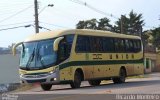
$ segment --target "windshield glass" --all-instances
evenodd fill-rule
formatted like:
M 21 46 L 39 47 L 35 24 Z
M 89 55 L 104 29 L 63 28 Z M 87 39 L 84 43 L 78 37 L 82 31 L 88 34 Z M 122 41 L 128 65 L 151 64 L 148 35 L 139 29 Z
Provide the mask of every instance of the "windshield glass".
M 33 55 L 34 55 L 35 48 L 37 43 L 35 42 L 31 43 L 24 43 L 22 47 L 21 53 L 20 66 L 22 67 L 26 67 L 27 66 L 27 62 L 30 66 L 35 66 L 35 60 Z
M 49 67 L 53 65 L 54 64 L 55 64 L 57 58 L 57 54 L 53 51 L 53 47 L 54 39 L 49 39 L 51 40 L 45 40 L 34 42 L 23 43 L 22 47 L 23 47 L 22 51 L 21 52 L 20 67 L 24 69 L 40 69 Z

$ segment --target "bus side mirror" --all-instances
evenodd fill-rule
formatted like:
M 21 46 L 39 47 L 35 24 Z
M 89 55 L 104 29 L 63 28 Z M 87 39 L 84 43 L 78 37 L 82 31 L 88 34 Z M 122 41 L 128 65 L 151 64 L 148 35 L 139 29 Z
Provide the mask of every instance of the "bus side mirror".
M 20 42 L 18 43 L 17 43 L 13 46 L 12 51 L 13 56 L 17 55 L 16 54 L 16 48 L 24 42 Z
M 55 40 L 53 46 L 53 50 L 56 51 L 58 51 L 58 46 L 61 40 L 65 38 L 64 37 L 60 37 L 56 39 Z

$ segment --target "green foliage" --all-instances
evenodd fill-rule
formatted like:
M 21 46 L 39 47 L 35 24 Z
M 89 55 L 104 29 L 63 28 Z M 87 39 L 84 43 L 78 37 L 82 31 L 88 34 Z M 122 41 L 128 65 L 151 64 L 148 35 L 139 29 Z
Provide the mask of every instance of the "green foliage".
M 136 35 L 142 36 L 143 43 L 146 45 L 150 43 L 152 43 L 152 44 L 160 49 L 160 27 L 150 31 L 146 31 L 142 33 L 142 27 L 144 26 L 144 22 L 142 15 L 143 14 L 138 14 L 134 12 L 133 13 L 133 9 L 128 15 L 128 18 L 126 15 L 122 15 L 121 18 L 118 19 L 115 23 L 115 25 L 111 25 L 109 19 L 105 17 L 98 20 L 94 18 L 90 20 L 83 21 L 79 21 L 77 25 L 76 26 L 77 29 L 92 29 L 99 30 L 110 31 L 114 32 L 121 33 L 121 30 L 123 34 L 127 34 Z M 121 25 L 123 25 L 122 30 L 121 29 Z M 122 19 L 122 24 L 121 22 Z M 153 38 L 150 38 L 151 37 Z
M 83 21 L 79 21 L 79 22 L 76 26 L 77 29 L 89 29 L 102 30 L 111 30 L 112 26 L 113 25 L 109 24 L 110 20 L 109 19 L 105 17 L 105 18 L 98 19 L 100 20 L 98 21 L 94 18 L 90 20 Z
M 116 28 L 117 28 L 116 32 L 120 33 L 121 31 L 123 31 L 121 32 L 125 34 L 140 35 L 142 32 L 142 26 L 144 26 L 144 20 L 142 20 L 142 14 L 138 14 L 133 12 L 133 9 L 129 14 L 128 16 L 130 17 L 125 16 L 127 15 L 122 15 L 121 18 L 118 19 L 118 21 L 116 21 Z M 121 29 L 121 23 L 122 25 L 122 30 Z M 121 22 L 122 19 L 122 23 Z
M 160 48 L 160 27 L 153 29 L 152 32 L 153 39 L 152 40 L 153 45 L 155 45 L 159 50 Z
M 121 33 L 121 30 L 123 34 L 141 35 L 142 31 L 142 26 L 144 26 L 144 20 L 142 20 L 142 14 L 138 14 L 133 12 L 133 10 L 129 13 L 128 18 L 126 15 L 122 15 L 121 18 L 120 18 L 115 22 L 116 26 L 115 24 L 114 26 L 110 24 L 110 20 L 109 19 L 105 17 L 98 20 L 94 18 L 90 20 L 83 21 L 79 21 L 77 25 L 76 26 L 77 29 L 93 29 L 98 30 L 111 31 L 119 33 Z M 122 26 L 122 31 L 121 28 L 121 24 Z M 121 22 L 122 19 L 122 24 Z
M 152 32 L 148 30 L 146 31 L 144 31 L 142 35 L 142 40 L 144 44 L 145 45 L 147 45 L 152 42 L 149 40 L 149 39 L 151 35 Z
M 112 26 L 113 25 L 109 24 L 110 20 L 109 19 L 105 17 L 106 18 L 103 18 L 99 19 L 98 25 L 97 29 L 100 30 L 105 30 L 103 31 L 111 30 Z
M 95 24 L 97 24 L 97 20 L 95 19 L 90 19 L 92 20 L 80 21 L 79 22 L 76 26 L 77 29 L 97 29 L 97 25 Z
M 115 27 L 116 29 L 114 30 L 118 33 L 122 33 L 121 32 L 121 30 L 124 35 L 125 34 L 129 33 L 128 32 L 127 33 L 129 24 L 129 19 L 124 15 L 122 15 L 121 18 L 117 19 L 119 20 L 114 23 L 116 24 Z M 121 29 L 121 21 L 122 19 L 122 23 L 123 27 L 122 30 Z

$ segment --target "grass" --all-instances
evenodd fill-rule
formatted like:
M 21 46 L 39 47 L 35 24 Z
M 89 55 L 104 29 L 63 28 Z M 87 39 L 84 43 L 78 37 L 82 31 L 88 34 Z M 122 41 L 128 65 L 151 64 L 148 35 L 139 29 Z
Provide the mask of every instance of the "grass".
M 32 84 L 21 84 L 17 89 L 12 92 L 17 92 L 26 91 L 31 89 L 35 86 Z

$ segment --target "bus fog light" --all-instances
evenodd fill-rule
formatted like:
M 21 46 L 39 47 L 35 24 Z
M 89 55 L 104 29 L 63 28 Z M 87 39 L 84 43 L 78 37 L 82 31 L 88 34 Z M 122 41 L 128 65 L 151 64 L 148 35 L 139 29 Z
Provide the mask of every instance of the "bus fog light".
M 53 78 L 49 81 L 56 81 L 58 79 L 55 78 Z
M 55 82 L 57 79 L 58 78 L 54 78 Z

